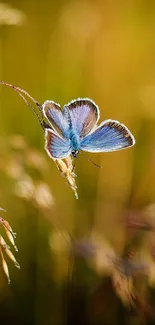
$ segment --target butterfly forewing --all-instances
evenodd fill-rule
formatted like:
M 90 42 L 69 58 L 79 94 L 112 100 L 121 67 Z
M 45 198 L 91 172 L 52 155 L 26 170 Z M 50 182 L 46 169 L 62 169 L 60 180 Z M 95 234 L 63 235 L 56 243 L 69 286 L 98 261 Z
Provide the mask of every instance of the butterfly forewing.
M 68 129 L 69 125 L 67 119 L 65 118 L 60 106 L 60 105 L 52 101 L 48 101 L 48 99 L 43 105 L 43 111 L 44 115 L 47 119 L 50 124 L 50 125 L 54 131 L 58 133 L 59 135 L 64 136 L 67 134 Z
M 100 116 L 99 109 L 97 105 L 91 100 L 86 98 L 82 98 L 84 99 L 78 98 L 80 99 L 72 100 L 71 102 L 64 106 L 64 112 L 65 116 L 69 115 L 70 122 L 70 126 L 77 134 L 81 138 L 87 135 L 95 128 Z
M 62 159 L 67 157 L 70 155 L 71 151 L 71 149 L 70 140 L 66 139 L 61 137 L 50 129 L 45 129 L 45 149 L 50 157 L 53 158 L 58 158 Z
M 134 137 L 133 137 L 131 133 L 127 128 L 126 126 L 117 121 L 113 120 L 106 120 L 93 132 L 87 136 L 81 141 L 80 148 L 82 150 L 90 152 L 107 152 L 120 150 L 134 145 L 135 143 Z

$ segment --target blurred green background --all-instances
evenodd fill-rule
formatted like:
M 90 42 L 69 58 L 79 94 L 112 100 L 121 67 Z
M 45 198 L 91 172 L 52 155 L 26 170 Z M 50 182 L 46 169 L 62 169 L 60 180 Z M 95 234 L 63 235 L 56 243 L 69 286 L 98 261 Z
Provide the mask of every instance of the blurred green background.
M 104 238 L 118 254 L 122 252 L 126 239 L 124 228 L 122 221 L 127 211 L 140 210 L 155 202 L 155 28 L 155 2 L 144 0 L 129 0 L 123 1 L 105 0 L 49 1 L 11 0 L 0 4 L 0 78 L 26 90 L 37 100 L 42 103 L 49 98 L 63 105 L 78 97 L 88 97 L 94 100 L 101 109 L 101 120 L 110 118 L 121 121 L 131 130 L 136 139 L 136 146 L 127 150 L 99 155 L 81 153 L 76 162 L 76 169 L 79 200 L 76 200 L 72 191 L 44 150 L 44 135 L 35 116 L 16 93 L 4 86 L 0 85 L 0 206 L 6 209 L 7 213 L 0 213 L 9 222 L 17 234 L 17 244 L 19 251 L 16 257 L 21 266 L 20 272 L 8 261 L 12 285 L 7 284 L 5 277 L 1 274 L 0 305 L 0 324 L 32 325 L 89 324 L 93 325 L 110 324 L 140 324 L 153 321 L 133 314 L 134 322 L 129 312 L 115 293 L 110 283 L 105 283 L 105 287 L 97 293 L 97 288 L 102 281 L 110 281 L 108 277 L 104 277 L 96 263 L 83 259 L 74 264 L 74 286 L 68 281 L 70 235 L 72 240 L 92 236 L 102 243 L 104 249 Z M 86 159 L 91 158 L 103 168 L 97 168 Z

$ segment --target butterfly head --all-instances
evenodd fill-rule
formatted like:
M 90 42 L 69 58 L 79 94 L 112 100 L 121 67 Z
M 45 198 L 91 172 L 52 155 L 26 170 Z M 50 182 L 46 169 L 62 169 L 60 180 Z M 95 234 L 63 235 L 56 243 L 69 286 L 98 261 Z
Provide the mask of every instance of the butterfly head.
M 72 150 L 71 155 L 72 153 L 73 158 L 77 158 L 78 156 L 78 152 L 80 151 L 76 150 Z

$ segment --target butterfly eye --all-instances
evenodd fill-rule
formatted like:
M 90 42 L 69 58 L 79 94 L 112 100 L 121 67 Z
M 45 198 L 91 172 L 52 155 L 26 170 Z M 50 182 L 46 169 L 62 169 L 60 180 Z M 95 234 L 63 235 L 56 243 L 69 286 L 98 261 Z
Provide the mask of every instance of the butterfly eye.
M 77 158 L 78 154 L 78 150 L 72 150 L 71 155 L 72 153 L 73 158 Z

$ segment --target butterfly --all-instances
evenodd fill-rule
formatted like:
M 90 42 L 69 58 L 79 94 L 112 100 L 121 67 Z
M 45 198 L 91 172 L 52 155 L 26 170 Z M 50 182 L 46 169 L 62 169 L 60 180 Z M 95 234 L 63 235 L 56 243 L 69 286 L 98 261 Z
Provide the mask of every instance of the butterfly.
M 95 153 L 116 151 L 130 147 L 134 145 L 135 141 L 134 137 L 126 126 L 118 121 L 109 119 L 102 122 L 98 126 L 98 122 L 100 117 L 100 110 L 93 100 L 86 98 L 80 98 L 73 100 L 64 106 L 62 110 L 60 105 L 52 101 L 48 100 L 42 105 L 43 113 L 49 124 L 45 124 L 45 149 L 51 158 L 59 159 L 63 159 L 71 155 L 75 158 L 78 156 L 79 151 L 83 151 Z
M 8 83 L 0 79 L 0 83 L 5 85 L 11 88 L 19 94 L 26 103 L 33 111 L 36 115 L 39 122 L 45 133 L 45 149 L 50 157 L 56 159 L 63 159 L 71 156 L 75 158 L 77 157 L 79 151 L 84 151 L 97 153 L 102 152 L 109 152 L 124 149 L 132 146 L 136 143 L 134 137 L 126 126 L 118 121 L 109 119 L 104 121 L 99 125 L 97 125 L 100 117 L 100 110 L 93 100 L 86 98 L 79 98 L 70 102 L 64 106 L 62 110 L 60 105 L 53 101 L 47 100 L 42 105 L 37 101 L 23 89 Z M 39 110 L 38 114 L 32 106 L 25 97 L 26 96 L 36 105 Z M 49 124 L 44 121 L 44 117 L 46 118 Z

